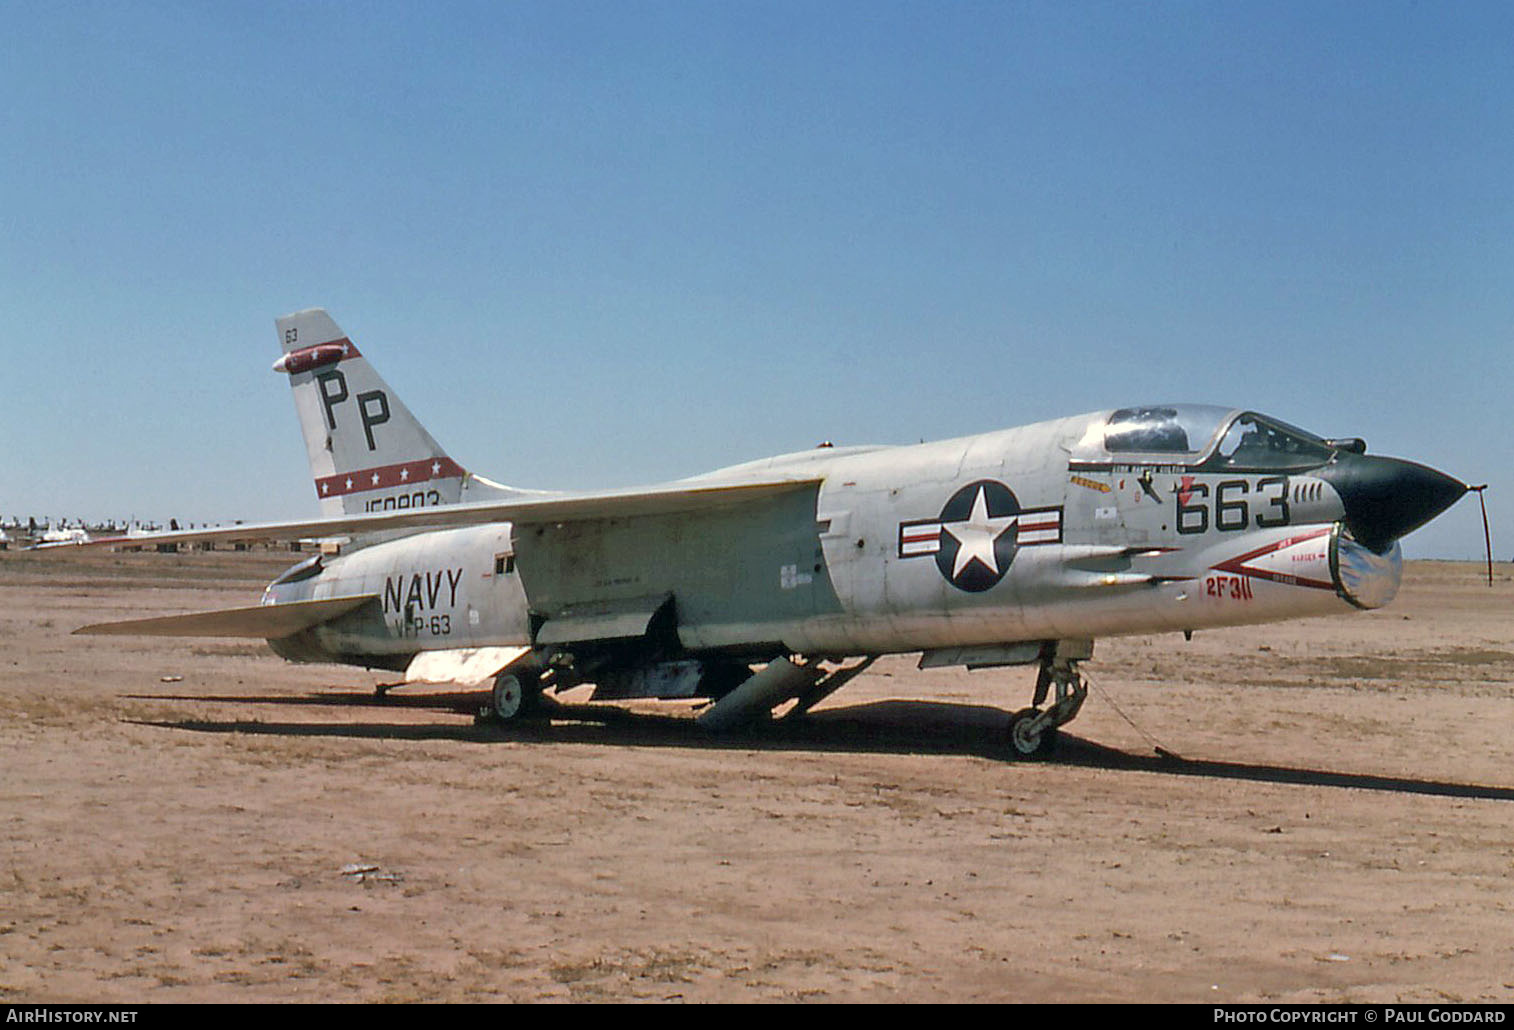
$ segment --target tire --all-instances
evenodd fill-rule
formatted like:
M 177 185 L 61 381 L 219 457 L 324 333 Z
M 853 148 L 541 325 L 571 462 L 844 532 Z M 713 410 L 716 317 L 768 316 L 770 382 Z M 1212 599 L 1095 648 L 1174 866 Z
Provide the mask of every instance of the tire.
M 1011 717 L 1006 732 L 1006 740 L 1011 757 L 1022 760 L 1032 760 L 1046 757 L 1054 752 L 1059 734 L 1056 728 L 1051 728 L 1035 733 L 1028 729 L 1031 723 L 1040 713 L 1036 708 L 1026 708 L 1017 712 Z
M 496 676 L 491 694 L 491 703 L 493 718 L 502 723 L 512 723 L 527 717 L 536 709 L 539 696 L 538 678 L 532 673 L 506 670 Z

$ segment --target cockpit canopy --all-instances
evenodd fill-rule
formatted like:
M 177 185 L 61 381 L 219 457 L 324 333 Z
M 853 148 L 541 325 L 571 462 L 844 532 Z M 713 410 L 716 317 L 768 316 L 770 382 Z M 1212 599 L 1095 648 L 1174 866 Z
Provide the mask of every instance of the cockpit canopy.
M 1252 412 L 1207 405 L 1177 404 L 1121 408 L 1093 422 L 1072 454 L 1073 464 L 1096 465 L 1110 464 L 1203 466 L 1217 470 L 1247 470 L 1270 471 L 1312 468 L 1330 461 L 1335 449 L 1324 439 L 1275 419 Z

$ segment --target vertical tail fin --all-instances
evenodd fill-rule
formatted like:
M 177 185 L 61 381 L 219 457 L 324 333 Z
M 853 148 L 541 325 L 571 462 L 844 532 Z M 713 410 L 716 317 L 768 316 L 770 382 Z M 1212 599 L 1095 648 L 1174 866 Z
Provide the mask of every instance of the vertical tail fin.
M 472 475 L 447 455 L 323 309 L 309 309 L 275 320 L 284 354 L 272 367 L 289 377 L 322 513 L 333 515 L 458 503 L 512 492 Z

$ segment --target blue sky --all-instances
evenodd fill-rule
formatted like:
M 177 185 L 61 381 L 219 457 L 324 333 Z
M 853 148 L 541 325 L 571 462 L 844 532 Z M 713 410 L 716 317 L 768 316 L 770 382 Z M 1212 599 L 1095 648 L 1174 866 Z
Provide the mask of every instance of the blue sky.
M 317 509 L 285 380 L 273 372 L 276 314 L 323 305 L 462 464 L 517 486 L 586 488 L 658 481 L 817 443 L 916 442 L 1123 404 L 1178 399 L 1256 408 L 1327 435 L 1362 435 L 1373 451 L 1421 460 L 1473 482 L 1489 481 L 1497 554 L 1514 554 L 1514 487 L 1506 412 L 1514 368 L 1514 5 L 1486 3 L 743 3 L 40 3 L 0 4 L 0 362 L 0 515 L 201 520 L 297 518 Z M 1477 557 L 1483 548 L 1474 498 L 1405 541 L 1409 556 Z

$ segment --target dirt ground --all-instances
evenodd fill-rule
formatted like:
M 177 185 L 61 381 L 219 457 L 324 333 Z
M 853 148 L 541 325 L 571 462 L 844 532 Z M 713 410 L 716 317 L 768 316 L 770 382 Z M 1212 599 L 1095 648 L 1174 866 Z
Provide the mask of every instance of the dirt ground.
M 78 555 L 46 559 L 5 552 L 0 569 L 0 1002 L 601 1001 L 1514 1001 L 1514 578 L 1506 565 L 1490 590 L 1476 564 L 1411 563 L 1398 601 L 1379 612 L 1196 635 L 1101 641 L 1087 670 L 1095 690 L 1054 761 L 1025 765 L 996 758 L 1005 713 L 1029 701 L 1031 671 L 916 670 L 913 658 L 885 659 L 799 724 L 717 741 L 692 724 L 688 706 L 604 707 L 569 692 L 550 724 L 507 731 L 473 724 L 484 695 L 408 688 L 376 701 L 379 673 L 282 663 L 260 643 L 69 636 L 83 623 L 252 603 L 290 554 Z

